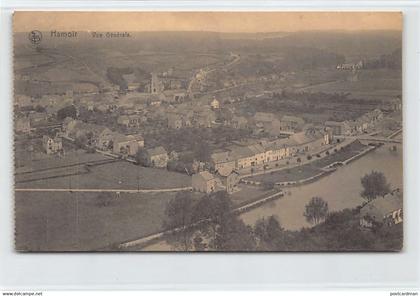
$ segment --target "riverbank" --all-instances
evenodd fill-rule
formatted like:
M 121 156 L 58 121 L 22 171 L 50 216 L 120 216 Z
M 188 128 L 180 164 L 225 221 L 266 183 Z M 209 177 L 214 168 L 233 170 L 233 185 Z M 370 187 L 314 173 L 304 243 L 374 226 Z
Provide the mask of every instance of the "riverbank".
M 278 187 L 295 187 L 314 182 L 323 177 L 332 173 L 336 170 L 336 167 L 331 167 L 331 165 L 335 166 L 338 162 L 342 162 L 343 164 L 347 164 L 361 157 L 376 148 L 375 146 L 367 146 L 362 144 L 358 141 L 356 141 L 343 148 L 332 155 L 316 161 L 314 162 L 316 165 L 327 164 L 327 165 L 316 169 L 320 172 L 316 174 L 303 179 L 290 182 L 291 181 L 281 182 L 273 182 Z M 120 250 L 140 250 L 157 243 L 164 238 L 164 236 L 169 234 L 174 230 L 169 230 L 153 234 L 149 236 L 130 241 L 125 242 L 116 247 Z M 232 211 L 239 215 L 258 208 L 265 204 L 280 198 L 284 196 L 284 190 L 278 189 L 273 192 L 266 193 L 247 203 L 239 206 Z M 245 179 L 241 181 L 250 184 Z M 254 185 L 261 185 L 261 181 L 258 184 L 254 183 Z M 302 167 L 310 165 L 303 165 Z
M 282 169 L 275 172 L 270 172 L 266 174 L 241 179 L 242 183 L 260 186 L 268 182 L 281 187 L 294 186 L 306 184 L 317 180 L 335 171 L 336 167 L 345 165 L 363 156 L 376 148 L 375 146 L 364 145 L 357 140 L 335 152 L 333 152 L 329 155 L 305 165 Z
M 321 197 L 328 203 L 329 211 L 339 211 L 348 208 L 354 208 L 366 201 L 359 195 L 363 189 L 360 180 L 363 176 L 374 170 L 382 172 L 390 184 L 392 188 L 402 188 L 403 184 L 402 175 L 402 148 L 391 152 L 388 148 L 394 145 L 383 145 L 352 158 L 346 165 L 338 166 L 334 172 L 318 179 L 314 182 L 287 187 L 288 193 L 281 199 L 242 214 L 241 217 L 247 225 L 254 225 L 258 219 L 272 215 L 278 216 L 283 228 L 290 230 L 298 230 L 303 227 L 311 227 L 302 214 L 305 210 L 305 206 L 313 196 L 317 196 Z
M 329 203 L 329 211 L 340 211 L 347 208 L 355 208 L 365 202 L 360 196 L 361 187 L 360 179 L 364 174 L 368 173 L 372 170 L 378 170 L 383 172 L 393 187 L 398 187 L 402 186 L 402 181 L 398 172 L 402 164 L 401 159 L 400 150 L 395 153 L 390 153 L 387 145 L 378 147 L 366 146 L 364 151 L 353 157 L 347 159 L 346 165 L 336 167 L 333 174 L 329 174 L 313 182 L 287 187 L 287 192 L 283 190 L 283 195 L 272 199 L 268 198 L 263 201 L 264 198 L 247 203 L 247 210 L 239 213 L 240 218 L 248 225 L 253 226 L 258 219 L 272 215 L 276 216 L 285 230 L 297 231 L 304 227 L 312 227 L 306 220 L 303 214 L 306 205 L 312 196 L 320 196 Z M 164 236 L 159 236 L 141 245 L 137 245 L 121 249 L 121 251 L 171 251 L 171 246 L 165 242 Z

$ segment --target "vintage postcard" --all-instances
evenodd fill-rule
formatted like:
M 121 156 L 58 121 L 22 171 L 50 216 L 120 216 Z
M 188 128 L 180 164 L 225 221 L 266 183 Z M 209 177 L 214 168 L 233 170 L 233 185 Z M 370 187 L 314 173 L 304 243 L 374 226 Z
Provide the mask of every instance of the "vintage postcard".
M 402 16 L 400 12 L 15 12 L 13 20 L 14 58 L 14 149 L 15 247 L 17 251 L 45 252 L 54 251 L 252 251 L 400 251 L 403 245 Z

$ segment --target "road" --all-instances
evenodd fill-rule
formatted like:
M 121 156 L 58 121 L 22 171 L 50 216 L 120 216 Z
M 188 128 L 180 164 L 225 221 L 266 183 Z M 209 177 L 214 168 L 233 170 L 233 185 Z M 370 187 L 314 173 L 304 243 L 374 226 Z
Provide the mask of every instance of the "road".
M 192 187 L 188 186 L 186 187 L 169 188 L 163 189 L 100 189 L 102 188 L 95 189 L 91 189 L 85 188 L 87 189 L 71 188 L 16 188 L 15 191 L 18 192 L 83 192 L 87 193 L 100 192 L 126 193 L 150 193 L 169 192 L 192 191 Z
M 199 69 L 197 72 L 201 71 L 206 73 L 204 74 L 207 75 L 219 69 L 227 68 L 239 62 L 241 58 L 240 59 L 240 55 L 233 53 L 229 54 L 234 58 L 232 61 L 225 65 L 222 65 L 220 68 L 217 66 L 211 69 L 206 70 L 203 68 Z M 192 89 L 195 82 L 196 84 L 196 78 L 195 74 L 194 74 L 188 86 L 187 91 L 187 92 L 192 94 L 193 93 Z M 219 89 L 212 92 L 219 92 L 224 90 L 226 89 Z M 236 87 L 238 86 L 233 86 Z

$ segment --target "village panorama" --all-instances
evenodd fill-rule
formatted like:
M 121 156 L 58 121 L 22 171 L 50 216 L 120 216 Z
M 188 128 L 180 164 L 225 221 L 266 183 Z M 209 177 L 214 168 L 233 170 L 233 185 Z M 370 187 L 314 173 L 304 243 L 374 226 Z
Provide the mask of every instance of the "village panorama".
M 396 251 L 401 249 L 403 241 L 401 31 L 310 31 L 257 33 L 179 32 L 130 32 L 126 38 L 93 39 L 89 32 L 78 31 L 74 39 L 56 38 L 46 30 L 39 39 L 28 39 L 28 32 L 16 32 L 14 38 L 14 76 L 15 243 L 17 251 Z

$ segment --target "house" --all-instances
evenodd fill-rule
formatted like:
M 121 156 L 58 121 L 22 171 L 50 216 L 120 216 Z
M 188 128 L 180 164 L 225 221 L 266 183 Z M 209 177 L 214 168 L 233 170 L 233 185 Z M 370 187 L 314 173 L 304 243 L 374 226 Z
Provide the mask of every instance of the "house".
M 67 125 L 63 127 L 65 134 L 69 137 L 76 140 L 79 139 L 85 139 L 85 142 L 82 144 L 98 147 L 103 147 L 104 138 L 108 139 L 112 131 L 106 127 L 100 125 L 88 123 L 78 120 L 71 120 L 73 121 L 68 121 Z
M 127 127 L 127 128 L 132 127 L 138 127 L 141 125 L 142 121 L 142 117 L 138 115 L 132 114 L 134 115 L 122 115 L 118 117 L 117 122 L 120 125 Z
M 211 101 L 210 105 L 212 109 L 219 109 L 220 107 L 220 102 L 215 98 Z
M 249 127 L 249 123 L 247 118 L 243 116 L 238 116 L 234 115 L 231 121 L 231 122 L 232 127 L 239 129 L 248 129 Z
M 54 153 L 62 152 L 63 148 L 62 143 L 62 139 L 58 137 L 52 138 L 47 135 L 44 135 L 42 139 L 42 142 L 44 150 L 47 154 L 56 154 Z
M 214 175 L 207 171 L 202 171 L 192 176 L 192 184 L 193 190 L 195 190 L 199 192 L 208 193 L 214 192 L 216 189 L 217 184 L 217 180 Z
M 329 137 L 325 137 L 325 133 L 314 127 L 308 125 L 302 132 L 296 133 L 290 136 L 286 144 L 290 149 L 290 154 L 294 155 L 301 153 L 306 153 L 312 151 L 316 151 L 326 145 L 329 145 L 330 143 Z
M 30 132 L 31 128 L 30 122 L 29 118 L 25 117 L 20 117 L 15 120 L 15 131 L 19 133 L 26 133 Z
M 15 95 L 14 100 L 15 98 L 15 105 L 20 108 L 23 108 L 32 106 L 32 98 L 28 96 L 24 95 Z
M 294 132 L 298 130 L 301 130 L 305 123 L 305 121 L 301 118 L 294 116 L 285 115 L 281 118 L 280 123 L 280 129 L 281 131 L 290 132 Z
M 167 151 L 161 146 L 159 146 L 154 148 L 148 149 L 146 151 L 146 160 L 147 164 L 153 167 L 155 167 L 162 168 L 167 166 L 168 159 L 169 159 Z
M 177 129 L 184 127 L 188 127 L 192 126 L 193 119 L 194 115 L 193 111 L 188 109 L 186 106 L 181 106 L 183 107 L 176 108 L 166 111 L 167 123 L 168 128 Z
M 124 80 L 125 80 L 127 84 L 127 88 L 129 91 L 133 91 L 138 89 L 140 85 L 138 79 L 134 73 L 130 73 L 132 74 L 124 74 L 122 75 Z
M 401 111 L 402 109 L 402 101 L 400 97 L 397 97 L 390 100 L 383 101 L 382 103 L 381 110 L 390 112 Z
M 236 163 L 236 168 L 242 169 L 244 168 L 248 168 L 257 164 L 257 160 L 255 158 L 254 150 L 253 152 L 249 147 L 243 146 L 237 146 L 232 148 L 231 149 L 231 154 L 234 159 L 235 159 Z
M 349 135 L 350 133 L 350 127 L 348 123 L 346 122 L 328 121 L 327 121 L 324 123 L 325 127 L 331 128 L 333 135 Z
M 170 114 L 168 114 L 167 123 L 168 128 L 175 129 L 179 129 L 183 127 L 183 120 L 181 115 L 174 113 Z
M 356 63 L 345 63 L 337 65 L 336 69 L 341 70 L 356 70 L 363 69 L 364 65 L 363 61 L 360 61 Z
M 277 161 L 291 156 L 290 151 L 290 149 L 288 145 L 289 142 L 287 138 L 282 138 L 284 139 L 277 139 L 273 141 L 269 142 L 263 142 L 262 145 L 265 151 L 266 155 L 266 162 L 268 162 Z
M 36 112 L 32 112 L 30 113 L 29 113 L 28 117 L 30 121 L 31 126 L 38 125 L 42 124 L 48 121 L 48 116 L 46 113 Z
M 202 108 L 197 107 L 199 108 L 195 108 L 193 116 L 193 122 L 194 126 L 199 127 L 209 128 L 213 125 L 217 118 L 216 114 L 210 109 Z
M 114 139 L 119 135 L 121 135 L 119 133 L 110 131 L 111 130 L 105 130 L 98 136 L 98 140 L 97 140 L 95 145 L 96 147 L 97 148 L 104 151 L 111 150 L 112 152 L 114 144 Z
M 163 82 L 160 78 L 157 73 L 151 73 L 151 80 L 150 91 L 152 94 L 156 94 L 160 93 L 164 90 L 164 86 Z
M 162 92 L 159 96 L 159 97 L 161 100 L 162 101 L 170 103 L 181 103 L 185 100 L 186 96 L 186 93 L 184 92 L 180 92 L 180 90 L 178 89 L 169 89 L 171 90 L 166 90 Z
M 362 207 L 360 211 L 360 220 L 359 222 L 361 227 L 372 228 L 376 224 L 384 224 L 390 226 L 398 224 L 403 222 L 403 202 L 402 193 L 398 188 L 392 192 L 388 194 L 383 197 L 379 197 L 369 202 Z
M 217 179 L 220 180 L 221 186 L 225 189 L 228 194 L 235 192 L 237 188 L 237 184 L 239 183 L 240 179 L 239 174 L 238 172 L 227 169 L 221 169 L 216 172 Z
M 228 170 L 232 171 L 234 170 L 236 165 L 235 160 L 231 155 L 229 151 L 222 151 L 220 152 L 215 152 L 211 154 L 210 159 L 210 165 L 212 170 L 215 171 L 224 170 Z
M 71 106 L 74 103 L 73 98 L 65 96 L 49 95 L 43 95 L 42 98 L 37 101 L 37 104 L 45 108 L 45 112 L 51 116 L 52 116 L 56 115 L 59 110 L 63 108 Z
M 265 150 L 262 145 L 258 144 L 255 144 L 247 146 L 249 150 L 253 153 L 254 161 L 254 165 L 260 165 L 265 163 L 266 161 L 266 155 Z
M 349 123 L 349 124 L 351 128 L 351 133 L 354 134 L 367 132 L 370 129 L 374 127 L 377 123 L 379 121 L 383 119 L 383 115 L 382 111 L 378 109 L 373 109 L 375 110 L 366 113 L 361 116 L 355 120 L 350 122 Z
M 127 135 L 116 134 L 113 139 L 113 152 L 119 154 L 134 156 L 136 155 L 140 148 L 144 147 L 144 140 L 142 136 L 138 135 L 131 135 L 125 136 Z
M 258 132 L 265 132 L 272 136 L 275 136 L 279 135 L 280 131 L 280 122 L 277 118 L 275 114 L 271 113 L 261 112 L 256 112 L 253 118 L 253 119 L 255 123 L 255 131 Z

